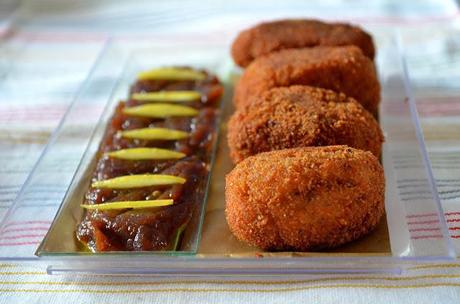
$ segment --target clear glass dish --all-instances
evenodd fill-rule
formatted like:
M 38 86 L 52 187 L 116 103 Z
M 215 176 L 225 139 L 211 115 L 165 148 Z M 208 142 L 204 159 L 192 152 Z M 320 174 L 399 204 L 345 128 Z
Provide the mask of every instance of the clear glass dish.
M 79 251 L 75 244 L 74 233 L 76 223 L 81 217 L 78 198 L 89 166 L 115 102 L 124 97 L 136 71 L 163 65 L 185 65 L 206 69 L 217 75 L 225 85 L 220 132 L 225 133 L 225 123 L 233 109 L 231 101 L 233 86 L 240 71 L 234 67 L 229 54 L 229 46 L 224 44 L 188 44 L 181 46 L 160 46 L 144 40 L 113 40 L 108 42 L 78 95 L 55 133 L 10 210 L 2 223 L 3 228 L 17 221 L 33 221 L 38 216 L 55 220 L 35 255 L 36 244 L 19 251 L 6 247 L 0 247 L 0 260 L 31 260 L 46 264 L 50 273 L 73 272 L 153 274 L 158 275 L 299 275 L 315 273 L 343 273 L 386 272 L 399 273 L 408 263 L 437 261 L 455 258 L 427 155 L 407 74 L 402 48 L 395 35 L 380 31 L 373 31 L 378 53 L 376 62 L 382 87 L 382 101 L 378 117 L 385 135 L 382 159 L 386 180 L 386 217 L 376 231 L 362 239 L 331 251 L 303 253 L 297 252 L 268 253 L 241 244 L 232 237 L 226 225 L 224 214 L 224 176 L 232 167 L 227 151 L 225 134 L 221 134 L 217 145 L 208 196 L 208 200 L 196 221 L 195 233 L 190 237 L 189 246 L 183 250 L 171 252 L 115 252 L 94 254 Z M 439 232 L 430 236 L 419 236 L 409 229 L 409 224 L 417 214 L 431 214 L 430 220 L 435 222 Z M 400 182 L 409 183 L 414 180 L 425 183 L 418 193 L 406 193 Z M 46 185 L 53 185 L 54 192 L 42 194 L 42 202 L 34 208 L 35 194 Z M 409 165 L 401 165 L 401 159 L 410 159 Z

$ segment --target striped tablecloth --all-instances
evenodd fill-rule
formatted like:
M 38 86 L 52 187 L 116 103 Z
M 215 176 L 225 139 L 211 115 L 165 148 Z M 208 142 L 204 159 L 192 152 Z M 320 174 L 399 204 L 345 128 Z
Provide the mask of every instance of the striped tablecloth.
M 108 36 L 107 28 L 113 26 L 119 35 L 128 35 L 126 27 L 134 22 L 138 31 L 146 30 L 141 25 L 160 28 L 150 37 L 163 41 L 172 42 L 183 34 L 184 25 L 167 27 L 170 22 L 190 22 L 186 30 L 200 32 L 193 37 L 204 40 L 231 39 L 237 30 L 258 19 L 285 16 L 311 15 L 325 8 L 307 11 L 296 3 L 281 11 L 273 0 L 261 14 L 260 7 L 252 14 L 234 9 L 226 13 L 215 4 L 197 9 L 194 16 L 201 17 L 188 20 L 188 12 L 194 9 L 193 2 L 186 1 L 187 6 L 161 3 L 156 10 L 144 1 L 140 9 L 146 13 L 127 17 L 126 4 L 121 8 L 111 5 L 83 9 L 85 2 L 74 7 L 79 14 L 61 12 L 59 2 L 41 1 L 41 5 L 26 3 L 25 7 L 18 7 L 14 1 L 4 1 L 0 24 L 0 214 L 1 218 L 8 209 L 76 92 L 90 69 Z M 296 302 L 333 303 L 345 301 L 349 303 L 460 303 L 460 262 L 431 265 L 416 265 L 401 275 L 360 275 L 351 277 L 344 275 L 319 275 L 304 279 L 282 278 L 259 281 L 239 281 L 175 278 L 91 275 L 47 275 L 44 266 L 26 262 L 1 262 L 0 267 L 0 303 L 124 303 L 128 302 L 155 303 L 199 302 L 204 303 L 238 303 L 259 302 L 263 303 Z M 412 16 L 410 6 L 402 5 L 403 16 L 394 17 L 392 11 L 374 18 L 359 10 L 356 20 L 365 23 L 378 21 L 381 27 L 393 26 L 401 28 L 417 103 L 438 187 L 452 239 L 458 254 L 460 250 L 460 82 L 460 20 L 456 7 L 449 3 L 435 11 L 432 1 L 424 1 L 424 8 L 417 12 L 423 16 Z M 11 221 L 0 232 L 0 248 L 13 251 L 36 247 L 48 229 L 51 218 L 38 217 L 34 220 L 25 222 Z M 416 238 L 436 237 L 439 232 L 432 214 L 413 213 L 409 222 L 411 235 Z M 415 177 L 399 184 L 409 198 L 417 194 L 421 182 Z M 39 200 L 41 191 L 47 192 L 60 190 L 45 186 L 38 190 L 35 199 Z M 325 17 L 336 18 L 338 8 Z M 7 9 L 14 11 L 13 15 L 4 13 Z M 166 28 L 174 35 L 165 35 Z M 379 12 L 379 5 L 371 11 Z M 382 8 L 386 2 L 378 1 Z M 153 19 L 149 14 L 159 14 Z M 108 14 L 114 17 L 103 19 Z

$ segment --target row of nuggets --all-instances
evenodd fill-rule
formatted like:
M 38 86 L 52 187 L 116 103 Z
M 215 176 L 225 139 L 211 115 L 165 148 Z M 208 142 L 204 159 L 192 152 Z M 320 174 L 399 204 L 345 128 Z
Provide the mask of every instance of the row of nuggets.
M 237 64 L 246 68 L 235 89 L 234 102 L 236 109 L 228 124 L 228 140 L 230 155 L 236 166 L 226 177 L 226 217 L 231 231 L 238 239 L 265 250 L 278 250 L 308 251 L 336 247 L 366 235 L 378 224 L 384 212 L 385 181 L 382 167 L 378 161 L 384 136 L 375 118 L 380 100 L 380 87 L 374 63 L 375 48 L 371 36 L 358 27 L 346 24 L 324 22 L 313 20 L 283 20 L 261 24 L 240 33 L 232 45 L 232 57 Z

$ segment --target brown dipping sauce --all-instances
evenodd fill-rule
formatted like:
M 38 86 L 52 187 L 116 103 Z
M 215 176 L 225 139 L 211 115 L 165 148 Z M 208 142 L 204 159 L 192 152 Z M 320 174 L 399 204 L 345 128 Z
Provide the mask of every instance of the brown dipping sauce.
M 195 108 L 200 112 L 194 117 L 172 117 L 160 119 L 130 116 L 123 113 L 123 108 L 144 104 L 130 98 L 126 103 L 119 103 L 107 127 L 96 157 L 97 159 L 91 182 L 132 174 L 166 174 L 186 178 L 185 184 L 127 189 L 101 189 L 89 187 L 82 204 L 96 204 L 119 201 L 132 201 L 162 199 L 174 199 L 174 205 L 156 208 L 113 210 L 86 210 L 83 220 L 77 225 L 76 238 L 93 252 L 108 251 L 142 251 L 175 250 L 182 230 L 186 229 L 187 224 L 203 202 L 215 135 L 216 122 L 219 101 L 223 93 L 223 88 L 218 79 L 202 70 L 206 75 L 205 80 L 189 81 L 145 80 L 137 81 L 131 88 L 131 93 L 179 90 L 195 90 L 202 94 L 201 100 L 181 104 Z M 185 153 L 186 157 L 179 160 L 127 160 L 108 157 L 103 153 L 117 150 L 138 147 L 154 147 L 167 149 Z M 118 132 L 149 127 L 166 128 L 185 131 L 191 135 L 187 138 L 180 140 L 143 140 L 122 138 Z

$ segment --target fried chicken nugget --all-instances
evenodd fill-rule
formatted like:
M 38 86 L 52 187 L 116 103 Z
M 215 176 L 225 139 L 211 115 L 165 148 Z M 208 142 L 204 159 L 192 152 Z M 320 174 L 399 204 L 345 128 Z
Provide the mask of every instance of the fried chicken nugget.
M 376 157 L 380 156 L 383 137 L 380 127 L 374 117 L 352 98 L 348 98 L 343 94 L 323 89 L 304 86 L 291 86 L 271 89 L 255 100 L 250 105 L 237 110 L 229 120 L 227 137 L 232 160 L 237 163 L 252 155 L 268 151 L 299 147 L 313 146 L 344 145 L 372 152 Z
M 234 102 L 237 108 L 241 107 L 250 103 L 253 97 L 258 96 L 268 89 L 293 85 L 306 85 L 328 89 L 345 94 L 354 98 L 372 113 L 376 113 L 380 99 L 380 86 L 373 62 L 362 54 L 359 48 L 352 46 L 344 47 L 321 47 L 284 50 L 261 57 L 252 62 L 242 75 L 235 90 Z
M 371 36 L 359 27 L 343 23 L 327 23 L 311 19 L 288 19 L 262 23 L 241 32 L 232 44 L 232 56 L 236 64 L 242 67 L 248 66 L 254 59 L 267 54 L 284 49 L 293 48 L 299 48 L 319 46 L 344 46 L 353 45 L 359 47 L 366 56 L 373 60 L 375 55 L 375 47 Z
M 239 163 L 226 177 L 226 218 L 231 231 L 240 240 L 265 250 L 306 251 L 336 247 L 359 238 L 369 233 L 378 223 L 384 213 L 384 194 L 385 184 L 383 170 L 378 160 L 372 153 L 343 146 L 327 146 L 289 149 L 267 152 L 252 156 Z

